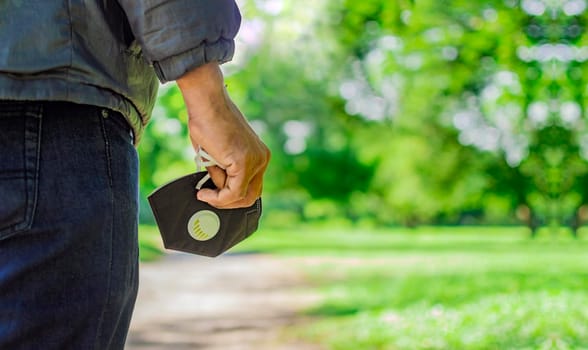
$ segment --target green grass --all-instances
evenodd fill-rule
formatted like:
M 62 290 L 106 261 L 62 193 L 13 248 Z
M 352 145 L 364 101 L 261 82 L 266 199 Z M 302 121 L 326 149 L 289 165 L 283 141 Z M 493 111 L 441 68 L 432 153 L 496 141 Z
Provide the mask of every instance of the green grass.
M 286 231 L 260 232 L 238 247 L 237 251 L 255 251 L 291 256 L 319 257 L 306 266 L 309 279 L 323 297 L 321 303 L 307 312 L 316 321 L 295 333 L 328 349 L 345 350 L 402 349 L 588 349 L 588 241 L 572 239 L 564 235 L 553 237 L 544 232 L 537 240 L 530 240 L 526 230 L 521 228 L 484 228 L 466 227 L 383 230 L 366 230 L 301 227 L 298 232 Z
M 163 247 L 157 226 L 143 225 L 139 225 L 139 250 L 140 260 L 145 262 L 148 261 L 153 261 L 160 257 L 163 253 Z

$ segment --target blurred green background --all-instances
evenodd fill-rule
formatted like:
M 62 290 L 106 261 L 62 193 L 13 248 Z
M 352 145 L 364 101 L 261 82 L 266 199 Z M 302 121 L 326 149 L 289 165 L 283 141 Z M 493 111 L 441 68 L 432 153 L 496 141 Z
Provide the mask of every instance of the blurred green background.
M 340 266 L 335 278 L 328 264 L 307 273 L 323 283 L 324 305 L 308 312 L 319 319 L 311 330 L 299 330 L 303 337 L 340 349 L 588 349 L 587 275 L 581 225 L 588 220 L 588 137 L 586 104 L 588 71 L 587 1 L 583 0 L 361 0 L 318 0 L 310 2 L 287 0 L 251 0 L 239 2 L 244 17 L 234 61 L 224 66 L 229 92 L 273 154 L 265 180 L 263 230 L 238 249 L 276 254 L 295 254 L 357 258 L 361 263 Z M 185 122 L 187 117 L 180 93 L 173 83 L 161 87 L 159 102 L 140 146 L 143 259 L 157 253 L 154 220 L 145 198 L 156 187 L 195 170 Z
M 586 4 L 585 0 L 408 1 L 362 1 L 320 0 L 307 4 L 286 0 L 241 1 L 244 19 L 234 62 L 224 65 L 229 92 L 274 153 L 265 184 L 266 224 L 334 219 L 369 225 L 526 224 L 530 227 L 564 225 L 575 230 L 588 213 L 583 206 L 587 200 L 588 131 L 586 127 L 586 88 L 588 51 L 586 29 Z M 174 84 L 161 87 L 160 99 L 140 148 L 142 172 L 141 183 L 142 199 L 158 186 L 194 169 L 185 123 L 186 115 L 181 95 Z M 142 222 L 154 222 L 147 206 L 143 205 Z

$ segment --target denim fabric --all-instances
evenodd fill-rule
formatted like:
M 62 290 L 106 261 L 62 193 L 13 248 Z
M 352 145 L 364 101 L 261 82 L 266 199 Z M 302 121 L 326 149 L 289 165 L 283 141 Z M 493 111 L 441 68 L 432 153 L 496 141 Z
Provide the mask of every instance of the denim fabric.
M 95 107 L 55 102 L 0 102 L 0 349 L 23 350 L 36 349 L 123 349 L 137 290 L 138 274 L 137 214 L 138 192 L 137 184 L 138 162 L 129 128 L 121 114 Z

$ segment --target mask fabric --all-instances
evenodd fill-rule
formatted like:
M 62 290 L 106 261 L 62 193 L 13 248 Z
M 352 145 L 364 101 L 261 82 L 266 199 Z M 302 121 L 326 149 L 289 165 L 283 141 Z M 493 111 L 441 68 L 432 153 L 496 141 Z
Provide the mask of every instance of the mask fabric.
M 173 181 L 155 190 L 148 198 L 151 207 L 161 234 L 165 248 L 204 256 L 215 257 L 225 252 L 248 237 L 257 230 L 262 211 L 261 199 L 257 199 L 253 205 L 247 208 L 229 209 L 217 209 L 208 204 L 197 199 L 196 194 L 200 188 L 216 188 L 207 172 L 196 172 Z

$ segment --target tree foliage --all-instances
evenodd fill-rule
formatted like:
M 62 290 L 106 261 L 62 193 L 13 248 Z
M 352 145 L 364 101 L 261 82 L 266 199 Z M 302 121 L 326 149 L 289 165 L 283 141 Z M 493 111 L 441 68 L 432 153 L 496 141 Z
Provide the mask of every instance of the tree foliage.
M 324 0 L 303 5 L 291 0 L 259 0 L 242 2 L 244 21 L 234 62 L 226 66 L 228 89 L 261 136 L 271 147 L 273 156 L 266 183 L 266 205 L 276 213 L 285 211 L 300 219 L 312 219 L 335 215 L 355 220 L 405 224 L 475 222 L 514 222 L 517 215 L 532 226 L 536 223 L 576 222 L 588 195 L 584 182 L 588 175 L 588 133 L 586 129 L 586 85 L 588 53 L 585 0 L 485 0 L 479 1 L 451 0 L 381 1 Z M 142 189 L 146 191 L 190 166 L 185 126 L 175 123 L 183 114 L 179 92 L 173 87 L 165 89 L 144 141 Z

